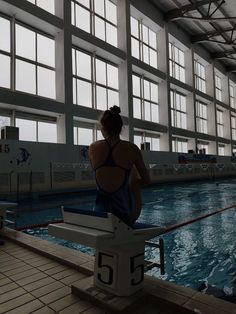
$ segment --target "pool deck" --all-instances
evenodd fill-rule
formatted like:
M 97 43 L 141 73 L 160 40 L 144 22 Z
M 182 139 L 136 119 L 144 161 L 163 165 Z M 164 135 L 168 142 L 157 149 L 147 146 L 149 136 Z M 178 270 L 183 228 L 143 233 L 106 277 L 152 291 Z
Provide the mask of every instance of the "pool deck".
M 70 313 L 74 314 L 78 313 L 89 314 L 107 314 L 116 312 L 102 308 L 101 306 L 94 305 L 89 301 L 83 300 L 76 295 L 71 293 L 71 285 L 78 284 L 93 274 L 94 258 L 83 253 L 19 232 L 8 229 L 5 229 L 0 235 L 6 239 L 6 244 L 0 247 L 0 313 L 17 314 L 26 314 L 30 313 L 39 314 L 47 314 L 56 313 L 65 314 Z M 145 289 L 147 293 L 144 298 L 131 309 L 122 313 L 149 314 L 186 314 L 190 313 L 201 314 L 236 314 L 236 304 L 230 303 L 185 287 L 178 286 L 172 283 L 148 276 L 145 276 Z M 122 299 L 127 300 L 127 297 Z

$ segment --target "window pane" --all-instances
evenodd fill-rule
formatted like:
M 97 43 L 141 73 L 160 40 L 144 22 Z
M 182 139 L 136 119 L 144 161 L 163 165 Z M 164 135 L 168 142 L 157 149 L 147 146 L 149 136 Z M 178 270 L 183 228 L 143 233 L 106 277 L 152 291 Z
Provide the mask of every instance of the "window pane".
M 139 38 L 139 27 L 138 20 L 134 19 L 136 18 L 131 17 L 131 34 L 137 38 Z
M 141 103 L 140 99 L 134 98 L 133 99 L 133 114 L 134 118 L 141 119 Z
M 148 38 L 148 26 L 147 28 L 144 24 L 142 28 L 143 42 L 145 42 L 147 45 L 149 43 Z
M 117 47 L 117 28 L 112 25 L 108 23 L 106 23 L 106 33 L 107 31 L 106 35 L 107 37 L 106 41 L 110 44 L 116 47 Z
M 157 40 L 156 33 L 149 29 L 149 45 L 156 50 L 157 48 Z
M 150 64 L 152 67 L 157 68 L 157 52 L 152 49 L 149 49 L 150 57 Z
M 6 126 L 10 126 L 10 118 L 9 117 L 1 116 L 0 117 L 0 128 Z
M 77 101 L 77 94 L 76 89 L 77 91 L 76 84 L 77 86 L 76 80 L 77 79 L 73 78 L 73 104 L 78 104 Z
M 38 67 L 38 95 L 55 99 L 55 72 L 46 68 Z
M 104 138 L 101 131 L 99 130 L 97 130 L 96 135 L 96 137 L 97 135 L 96 140 L 103 140 Z
M 36 36 L 35 32 L 34 32 L 19 25 L 16 25 L 16 54 L 20 56 L 24 57 L 28 59 L 36 61 L 35 60 L 36 56 L 35 47 L 35 36 Z
M 90 12 L 87 10 L 78 5 L 76 5 L 76 26 L 81 29 L 85 31 L 90 33 Z
M 145 101 L 144 104 L 144 109 L 145 113 L 144 111 L 145 119 L 145 120 L 150 121 L 151 121 L 151 116 L 150 103 Z
M 57 125 L 53 123 L 39 122 L 38 123 L 38 141 L 41 142 L 46 142 L 57 143 Z
M 105 41 L 105 22 L 101 19 L 96 16 L 95 17 L 95 36 Z
M 107 85 L 110 87 L 117 89 L 119 88 L 118 85 L 118 68 L 109 64 L 107 64 Z
M 19 60 L 16 60 L 16 90 L 17 90 L 34 94 L 36 94 L 36 82 L 35 65 Z
M 150 82 L 145 80 L 144 81 L 144 98 L 150 100 Z
M 160 149 L 160 140 L 157 138 L 152 138 L 152 150 L 157 151 L 161 150 Z
M 77 75 L 84 78 L 91 80 L 91 56 L 85 53 L 78 51 L 76 51 L 77 60 L 76 58 L 77 66 Z
M 45 64 L 52 67 L 55 67 L 55 41 L 51 39 L 46 37 L 39 34 L 37 34 L 37 61 L 41 63 Z
M 75 127 L 73 129 L 73 133 L 74 137 L 73 135 L 74 141 L 74 145 L 78 145 L 78 134 L 77 129 L 79 128 Z
M 101 84 L 106 85 L 106 63 L 98 59 L 96 59 L 96 82 Z
M 96 89 L 97 95 L 97 109 L 104 110 L 108 109 L 107 108 L 106 91 L 106 89 L 99 86 L 98 85 Z
M 133 95 L 141 97 L 140 96 L 140 78 L 134 75 L 132 76 L 133 82 Z
M 76 2 L 80 3 L 85 6 L 85 7 L 90 8 L 90 0 L 76 0 Z
M 37 0 L 37 5 L 47 11 L 53 14 L 55 13 L 55 7 L 54 0 Z
M 84 106 L 88 107 L 92 107 L 92 95 L 91 84 L 80 80 L 77 80 L 77 84 L 78 98 L 78 104 Z
M 107 20 L 108 20 L 114 24 L 117 25 L 117 8 L 115 4 L 108 0 L 106 0 L 106 16 Z
M 149 64 L 149 48 L 145 45 L 143 45 L 143 61 L 148 64 Z
M 133 38 L 131 38 L 131 44 L 132 52 L 132 56 L 138 59 L 140 59 L 140 54 L 139 45 L 139 41 Z
M 108 105 L 109 107 L 112 106 L 116 105 L 119 106 L 119 96 L 118 92 L 116 92 L 112 90 L 108 90 Z
M 158 85 L 151 83 L 151 100 L 154 102 L 158 103 Z
M 93 131 L 92 129 L 80 128 L 79 126 L 78 131 L 78 144 L 81 145 L 87 145 L 87 146 L 91 144 L 93 141 Z
M 159 110 L 158 105 L 152 104 L 151 105 L 151 110 L 152 118 L 152 122 L 158 123 L 159 121 Z
M 180 49 L 179 51 L 179 61 L 180 65 L 184 66 L 184 54 Z
M 19 127 L 19 138 L 20 140 L 29 141 L 36 141 L 36 121 L 29 120 L 16 118 L 16 126 Z
M 138 135 L 134 135 L 134 143 L 140 148 L 141 148 L 142 138 L 142 137 Z
M 104 17 L 104 0 L 95 0 L 94 3 L 94 9 L 96 13 L 103 17 Z
M 1 87 L 10 88 L 10 57 L 0 54 L 0 85 Z
M 4 50 L 5 51 L 10 52 L 10 21 L 1 17 L 0 18 L 0 50 Z

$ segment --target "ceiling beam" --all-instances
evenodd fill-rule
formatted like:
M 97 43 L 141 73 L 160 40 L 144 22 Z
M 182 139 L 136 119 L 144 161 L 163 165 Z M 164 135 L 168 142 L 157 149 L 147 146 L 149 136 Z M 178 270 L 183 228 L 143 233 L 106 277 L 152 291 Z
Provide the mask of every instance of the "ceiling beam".
M 164 16 L 164 19 L 168 21 L 177 19 L 182 18 L 185 13 L 198 9 L 199 7 L 204 5 L 214 3 L 216 3 L 220 0 L 204 0 L 191 4 L 185 5 L 177 9 L 174 9 L 167 12 L 166 13 Z
M 186 16 L 178 16 L 180 17 L 176 17 L 170 20 L 176 20 L 180 19 L 193 20 L 198 21 L 209 22 L 226 21 L 232 21 L 236 20 L 236 17 L 206 17 L 202 16 L 204 17 L 202 17 Z
M 211 55 L 213 59 L 221 59 L 229 57 L 231 55 L 236 54 L 236 51 L 231 49 L 232 50 L 227 50 L 216 53 L 214 53 Z
M 228 66 L 230 67 L 226 67 L 226 71 L 229 72 L 236 72 L 236 66 Z
M 236 30 L 236 25 L 233 27 L 231 27 L 220 30 L 216 30 L 200 34 L 195 35 L 191 37 L 191 42 L 194 43 L 195 43 L 207 40 L 212 37 L 219 36 L 227 32 L 234 32 L 232 31 Z

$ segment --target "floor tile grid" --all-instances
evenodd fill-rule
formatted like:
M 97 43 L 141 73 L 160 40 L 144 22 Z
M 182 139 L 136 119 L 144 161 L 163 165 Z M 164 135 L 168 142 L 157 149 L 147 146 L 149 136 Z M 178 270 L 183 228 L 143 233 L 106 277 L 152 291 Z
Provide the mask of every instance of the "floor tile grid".
M 40 295 L 40 291 L 39 292 L 40 298 L 38 299 L 42 302 L 42 306 L 46 305 L 50 307 L 51 302 L 53 307 L 58 298 L 62 298 L 63 294 L 64 296 L 70 295 L 70 290 L 69 286 L 72 282 L 77 281 L 85 277 L 85 275 L 80 274 L 76 271 L 72 269 L 66 269 L 67 267 L 60 264 L 56 262 L 48 262 L 48 258 L 41 257 L 23 248 L 16 247 L 11 245 L 7 245 L 4 247 L 5 255 L 4 253 L 5 263 L 9 258 L 12 262 L 12 256 L 15 260 L 15 263 L 8 263 L 7 267 L 3 268 L 1 267 L 0 275 L 6 279 L 10 283 L 15 283 L 14 288 L 12 294 L 8 294 L 10 299 L 15 296 L 14 291 L 21 295 L 25 293 L 30 295 L 34 298 L 36 293 L 40 288 L 40 282 L 47 277 L 48 284 L 59 282 L 63 286 L 52 292 L 46 298 L 45 295 Z M 31 266 L 33 270 L 35 269 L 41 276 L 32 278 L 32 274 L 27 271 L 19 274 L 16 273 L 20 262 L 24 263 L 23 267 Z M 78 302 L 78 301 L 82 302 L 78 297 L 74 297 L 72 304 Z M 93 306 L 89 304 L 86 304 L 85 311 Z M 36 262 L 37 260 L 39 264 L 35 266 L 32 266 L 32 262 Z M 0 265 L 4 261 L 0 254 Z M 50 298 L 54 293 L 55 300 Z M 7 273 L 8 272 L 13 272 L 14 275 Z M 35 279 L 37 284 L 34 287 Z M 41 291 L 42 293 L 45 289 L 44 287 Z M 70 280 L 68 282 L 67 280 L 69 276 Z M 19 314 L 19 306 L 17 310 Z M 51 280 L 55 281 L 50 283 Z M 18 257 L 14 256 L 18 254 Z M 20 267 L 18 271 L 21 271 Z M 44 292 L 47 293 L 47 290 Z M 67 287 L 68 289 L 64 288 Z

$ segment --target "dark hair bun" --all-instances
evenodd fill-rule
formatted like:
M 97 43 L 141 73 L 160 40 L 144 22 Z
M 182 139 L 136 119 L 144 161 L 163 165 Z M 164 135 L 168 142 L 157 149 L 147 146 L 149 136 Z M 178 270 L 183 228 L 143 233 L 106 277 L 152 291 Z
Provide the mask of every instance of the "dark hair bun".
M 110 109 L 111 113 L 116 114 L 120 114 L 121 110 L 120 111 L 120 107 L 116 106 L 115 104 L 114 106 L 109 108 L 109 111 Z

